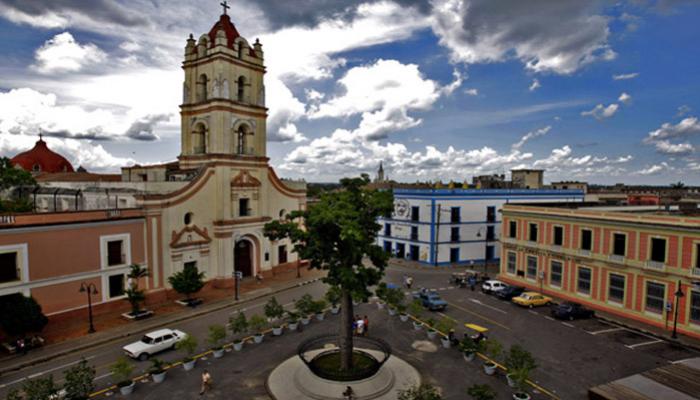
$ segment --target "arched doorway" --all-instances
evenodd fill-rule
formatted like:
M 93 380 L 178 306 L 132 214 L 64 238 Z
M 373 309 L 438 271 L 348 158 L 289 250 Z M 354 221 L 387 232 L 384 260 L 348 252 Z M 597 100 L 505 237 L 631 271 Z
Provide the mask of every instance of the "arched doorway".
M 251 276 L 253 275 L 253 244 L 248 240 L 244 239 L 236 242 L 234 249 L 234 266 L 236 271 L 240 271 L 244 277 Z

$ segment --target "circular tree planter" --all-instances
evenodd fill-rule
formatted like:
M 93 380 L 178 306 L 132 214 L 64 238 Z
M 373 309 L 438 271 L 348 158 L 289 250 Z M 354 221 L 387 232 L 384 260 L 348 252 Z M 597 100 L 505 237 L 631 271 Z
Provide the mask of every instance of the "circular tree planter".
M 332 314 L 336 315 L 339 314 L 340 310 L 340 306 L 335 305 L 330 309 Z
M 272 332 L 274 336 L 278 336 L 282 335 L 283 331 L 283 329 L 281 326 L 277 326 L 272 328 Z
M 315 316 L 318 321 L 323 321 L 325 318 L 325 313 L 321 313 L 323 312 L 319 313 L 316 313 Z
M 496 372 L 497 368 L 496 364 L 493 363 L 489 361 L 488 361 L 483 364 L 484 372 L 488 375 L 494 375 Z
M 223 348 L 222 346 L 222 348 L 214 349 L 212 349 L 213 354 L 214 358 L 221 358 L 224 356 L 225 352 Z
M 428 328 L 427 335 L 430 340 L 431 340 L 435 339 L 437 335 L 437 331 L 431 328 L 429 330 Z
M 186 371 L 190 371 L 195 368 L 196 360 L 192 359 L 194 360 L 187 361 L 183 361 L 183 369 Z
M 419 322 L 415 321 L 413 323 L 414 330 L 420 330 L 422 328 L 423 324 Z
M 166 376 L 166 371 L 163 371 L 159 373 L 152 373 L 151 375 L 154 383 L 161 383 L 165 380 Z
M 506 377 L 508 386 L 512 388 L 516 387 L 517 383 L 513 377 L 512 374 L 508 373 L 510 374 L 506 374 Z
M 288 324 L 288 329 L 291 331 L 297 331 L 298 327 L 298 321 L 295 321 L 291 322 L 291 320 Z
M 233 347 L 235 351 L 241 351 L 243 346 L 243 342 L 242 340 L 238 340 L 233 342 Z
M 131 381 L 131 383 L 127 385 L 119 385 L 120 394 L 124 396 L 132 394 L 135 386 L 135 382 Z
M 404 313 L 401 313 L 399 316 L 401 321 L 403 322 L 407 322 L 408 320 L 408 315 Z
M 514 393 L 512 396 L 513 400 L 530 400 L 531 398 L 531 397 L 528 393 L 522 392 L 517 392 L 519 393 Z
M 262 343 L 264 336 L 264 335 L 260 333 L 253 335 L 253 339 L 255 344 L 259 344 Z

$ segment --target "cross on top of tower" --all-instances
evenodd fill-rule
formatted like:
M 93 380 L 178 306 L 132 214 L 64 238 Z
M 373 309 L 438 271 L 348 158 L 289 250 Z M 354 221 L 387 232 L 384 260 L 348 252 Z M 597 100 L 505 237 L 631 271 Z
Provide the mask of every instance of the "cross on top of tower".
M 223 12 L 226 16 L 227 13 L 227 10 L 231 8 L 230 7 L 227 3 L 228 2 L 224 0 L 220 5 L 223 7 Z

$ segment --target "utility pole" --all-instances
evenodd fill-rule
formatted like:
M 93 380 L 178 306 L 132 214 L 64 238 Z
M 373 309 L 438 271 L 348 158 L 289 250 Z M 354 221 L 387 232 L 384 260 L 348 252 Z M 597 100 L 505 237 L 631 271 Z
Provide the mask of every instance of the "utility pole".
M 435 256 L 434 265 L 437 266 L 438 264 L 439 241 L 440 224 L 441 212 L 441 204 L 438 204 L 437 213 L 436 231 L 435 240 Z
M 674 313 L 674 322 L 672 335 L 671 337 L 675 339 L 677 338 L 677 329 L 678 313 L 679 303 L 680 299 L 684 296 L 682 289 L 681 283 L 682 283 L 680 279 L 678 282 L 677 292 L 676 290 L 675 295 L 675 299 L 676 301 Z

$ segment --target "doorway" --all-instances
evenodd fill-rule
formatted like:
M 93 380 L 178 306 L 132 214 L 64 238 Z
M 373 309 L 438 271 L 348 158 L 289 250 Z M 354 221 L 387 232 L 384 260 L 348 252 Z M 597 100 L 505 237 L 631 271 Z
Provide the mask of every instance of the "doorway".
M 252 259 L 252 245 L 250 241 L 246 240 L 241 240 L 235 244 L 234 251 L 234 267 L 236 271 L 240 271 L 244 277 L 253 276 Z

